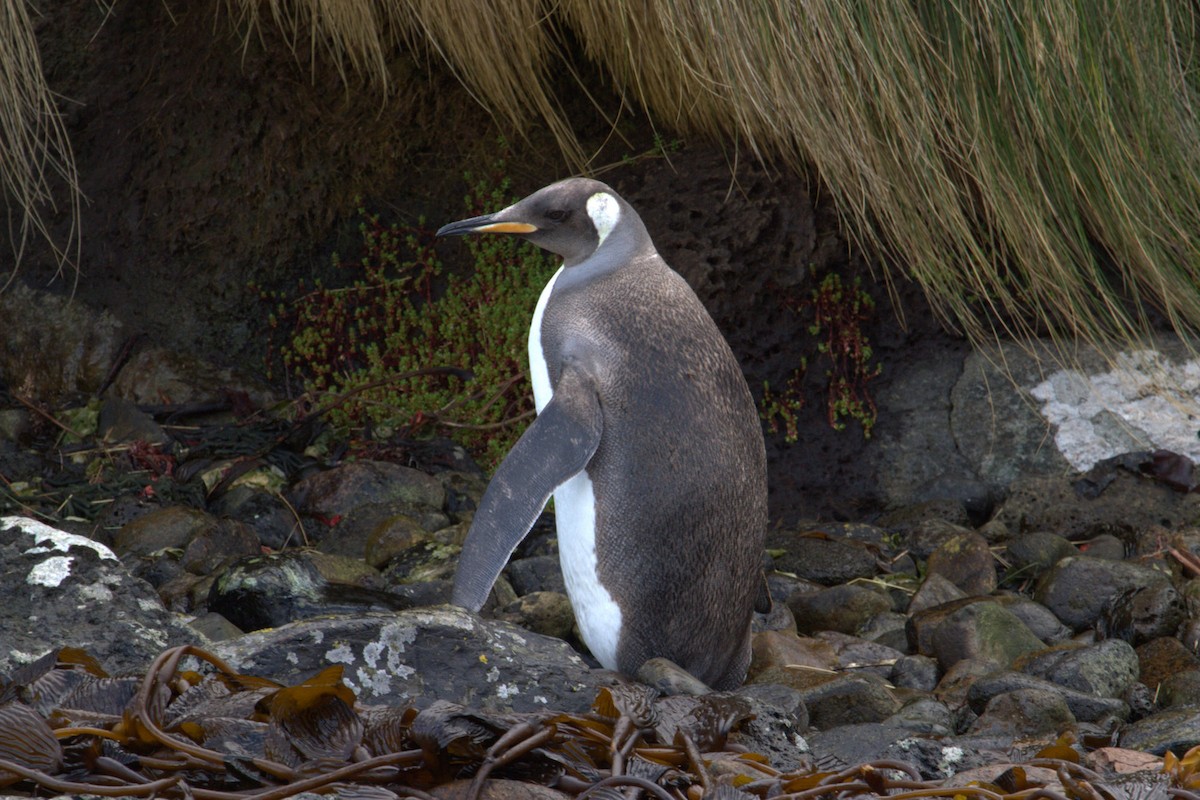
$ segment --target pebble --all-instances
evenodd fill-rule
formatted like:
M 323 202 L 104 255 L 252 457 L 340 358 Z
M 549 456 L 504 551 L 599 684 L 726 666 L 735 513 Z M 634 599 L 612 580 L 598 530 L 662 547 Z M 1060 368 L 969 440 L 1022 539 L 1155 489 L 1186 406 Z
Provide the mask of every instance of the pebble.
M 1042 649 L 1045 645 L 1024 624 L 1018 617 L 998 603 L 989 599 L 969 598 L 939 606 L 914 614 L 910 620 L 910 629 L 919 653 L 935 658 L 941 669 L 948 670 L 957 662 L 964 659 L 983 660 L 1004 668 L 1022 655 Z
M 993 696 L 970 727 L 969 733 L 976 735 L 1016 737 L 1026 738 L 1053 737 L 1075 725 L 1076 720 L 1062 696 L 1052 688 L 1031 688 L 1015 689 Z
M 1044 678 L 1060 686 L 1099 697 L 1120 697 L 1139 677 L 1138 655 L 1130 644 L 1121 640 L 1110 639 L 1091 645 L 1063 644 L 1028 654 L 1014 666 L 1025 673 Z
M 860 543 L 833 537 L 820 532 L 787 530 L 782 529 L 769 532 L 767 539 L 767 550 L 780 551 L 775 557 L 776 569 L 825 586 L 833 586 L 846 583 L 857 578 L 873 577 L 878 570 L 876 556 L 869 547 Z
M 928 575 L 941 575 L 967 595 L 988 595 L 997 588 L 997 575 L 995 561 L 987 541 L 979 534 L 970 530 L 965 530 L 950 537 L 938 545 L 930 555 L 927 564 Z

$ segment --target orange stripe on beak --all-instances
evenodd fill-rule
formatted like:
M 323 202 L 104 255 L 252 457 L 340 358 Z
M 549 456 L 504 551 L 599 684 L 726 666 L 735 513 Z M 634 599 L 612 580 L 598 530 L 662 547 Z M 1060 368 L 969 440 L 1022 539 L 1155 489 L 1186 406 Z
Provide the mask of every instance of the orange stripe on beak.
M 474 229 L 474 232 L 497 233 L 528 234 L 538 230 L 537 226 L 531 224 L 519 222 L 498 222 L 490 224 L 484 225 Z

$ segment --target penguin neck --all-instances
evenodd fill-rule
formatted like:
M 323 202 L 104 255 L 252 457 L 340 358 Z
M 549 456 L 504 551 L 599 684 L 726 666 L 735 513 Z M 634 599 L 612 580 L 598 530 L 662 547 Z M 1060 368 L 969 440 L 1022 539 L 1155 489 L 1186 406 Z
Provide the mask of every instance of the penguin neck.
M 564 261 L 562 272 L 558 284 L 565 286 L 577 285 L 603 277 L 620 269 L 628 268 L 648 257 L 652 257 L 657 253 L 647 235 L 639 236 L 610 236 L 587 258 L 573 263 Z

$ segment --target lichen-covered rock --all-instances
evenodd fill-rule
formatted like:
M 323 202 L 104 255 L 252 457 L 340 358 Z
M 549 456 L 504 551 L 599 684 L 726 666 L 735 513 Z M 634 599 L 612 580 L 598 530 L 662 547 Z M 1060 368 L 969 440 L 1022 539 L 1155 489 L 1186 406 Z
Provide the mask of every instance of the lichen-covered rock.
M 203 637 L 184 623 L 183 618 L 167 611 L 150 585 L 132 575 L 110 549 L 95 542 L 23 517 L 0 517 L 0 597 L 4 598 L 5 610 L 0 616 L 0 672 L 32 661 L 55 648 L 67 646 L 86 649 L 112 673 L 142 670 L 165 648 L 188 643 L 205 644 Z
M 344 679 L 362 702 L 395 705 L 414 703 L 423 707 L 439 699 L 491 710 L 533 711 L 551 709 L 582 711 L 590 708 L 596 689 L 612 677 L 605 672 L 591 670 L 564 641 L 535 634 L 503 622 L 486 620 L 460 609 L 448 606 L 389 613 L 373 612 L 305 620 L 220 643 L 213 651 L 242 671 L 286 682 L 299 681 L 329 664 L 344 664 Z

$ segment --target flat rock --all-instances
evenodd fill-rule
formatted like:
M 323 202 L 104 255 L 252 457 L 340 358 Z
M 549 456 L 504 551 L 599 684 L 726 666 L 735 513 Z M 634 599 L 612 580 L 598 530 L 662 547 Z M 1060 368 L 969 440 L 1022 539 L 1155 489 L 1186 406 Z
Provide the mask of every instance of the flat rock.
M 218 644 L 213 651 L 242 671 L 290 684 L 308 677 L 332 663 L 345 665 L 344 681 L 356 692 L 360 702 L 391 705 L 414 704 L 423 707 L 438 699 L 489 710 L 538 711 L 549 709 L 588 711 L 598 687 L 611 680 L 611 674 L 591 670 L 566 642 L 526 631 L 508 623 L 486 620 L 456 607 L 446 606 L 389 613 L 371 612 L 299 621 Z

